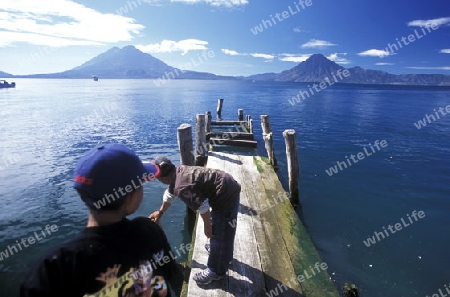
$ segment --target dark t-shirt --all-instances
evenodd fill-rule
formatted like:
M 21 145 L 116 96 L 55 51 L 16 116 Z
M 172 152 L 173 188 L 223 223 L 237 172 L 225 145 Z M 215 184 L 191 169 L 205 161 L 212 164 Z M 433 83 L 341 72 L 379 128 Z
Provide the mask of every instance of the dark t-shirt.
M 118 297 L 127 296 L 171 296 L 166 281 L 170 279 L 175 270 L 176 264 L 165 234 L 159 226 L 147 218 L 137 218 L 132 220 L 124 219 L 120 222 L 106 226 L 85 228 L 77 238 L 63 244 L 54 250 L 46 254 L 36 267 L 29 272 L 22 284 L 20 290 L 20 297 L 51 296 L 59 297 L 104 296 Z
M 169 187 L 169 192 L 180 198 L 184 202 L 192 209 L 196 211 L 204 201 L 208 198 L 209 204 L 213 210 L 219 210 L 224 208 L 231 204 L 234 200 L 239 199 L 239 196 L 241 188 L 238 182 L 229 174 L 221 170 L 197 166 L 183 166 L 183 165 L 176 168 L 175 180 Z

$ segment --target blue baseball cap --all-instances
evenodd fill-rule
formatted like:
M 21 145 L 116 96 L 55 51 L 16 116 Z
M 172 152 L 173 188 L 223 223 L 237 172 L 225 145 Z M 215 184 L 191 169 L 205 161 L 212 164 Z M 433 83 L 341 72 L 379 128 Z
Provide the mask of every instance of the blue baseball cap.
M 80 190 L 88 194 L 90 199 L 84 201 L 91 206 L 97 202 L 96 206 L 100 209 L 98 202 L 103 201 L 104 203 L 114 201 L 123 197 L 142 186 L 144 182 L 156 179 L 160 173 L 159 167 L 153 163 L 141 161 L 137 155 L 125 145 L 119 144 L 105 144 L 90 150 L 78 161 L 74 175 L 74 188 Z

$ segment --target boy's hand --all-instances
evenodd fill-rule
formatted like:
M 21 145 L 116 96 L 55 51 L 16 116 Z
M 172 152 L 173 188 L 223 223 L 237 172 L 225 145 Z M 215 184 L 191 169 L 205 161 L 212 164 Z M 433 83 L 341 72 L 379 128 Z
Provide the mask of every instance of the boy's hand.
M 211 216 L 210 211 L 208 211 L 202 214 L 201 213 L 202 220 L 203 218 L 204 228 L 204 232 L 207 237 L 207 238 L 211 238 L 214 236 L 213 232 Z
M 204 232 L 207 238 L 212 238 L 214 236 L 212 226 L 211 224 L 204 224 Z
M 159 219 L 163 216 L 162 215 L 161 211 L 157 210 L 159 211 L 156 211 L 149 215 L 148 218 L 149 218 L 156 223 L 158 223 Z

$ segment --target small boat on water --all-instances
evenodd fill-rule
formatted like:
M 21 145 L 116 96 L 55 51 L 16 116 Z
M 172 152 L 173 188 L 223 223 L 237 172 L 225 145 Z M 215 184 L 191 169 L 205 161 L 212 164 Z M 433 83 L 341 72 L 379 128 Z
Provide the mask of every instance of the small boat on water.
M 92 78 L 94 81 L 98 81 L 98 77 L 96 76 L 92 76 Z
M 9 83 L 5 80 L 0 80 L 0 88 L 15 88 L 16 85 L 15 82 Z

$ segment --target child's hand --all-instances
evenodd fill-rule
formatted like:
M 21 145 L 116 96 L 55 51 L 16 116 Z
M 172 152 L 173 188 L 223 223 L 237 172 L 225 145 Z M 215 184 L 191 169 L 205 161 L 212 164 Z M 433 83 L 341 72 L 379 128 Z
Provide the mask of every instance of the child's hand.
M 155 211 L 147 217 L 156 223 L 158 223 L 159 219 L 162 217 L 162 213 L 158 210 L 159 211 Z
M 207 238 L 212 238 L 214 236 L 212 226 L 211 224 L 204 224 L 204 232 Z

